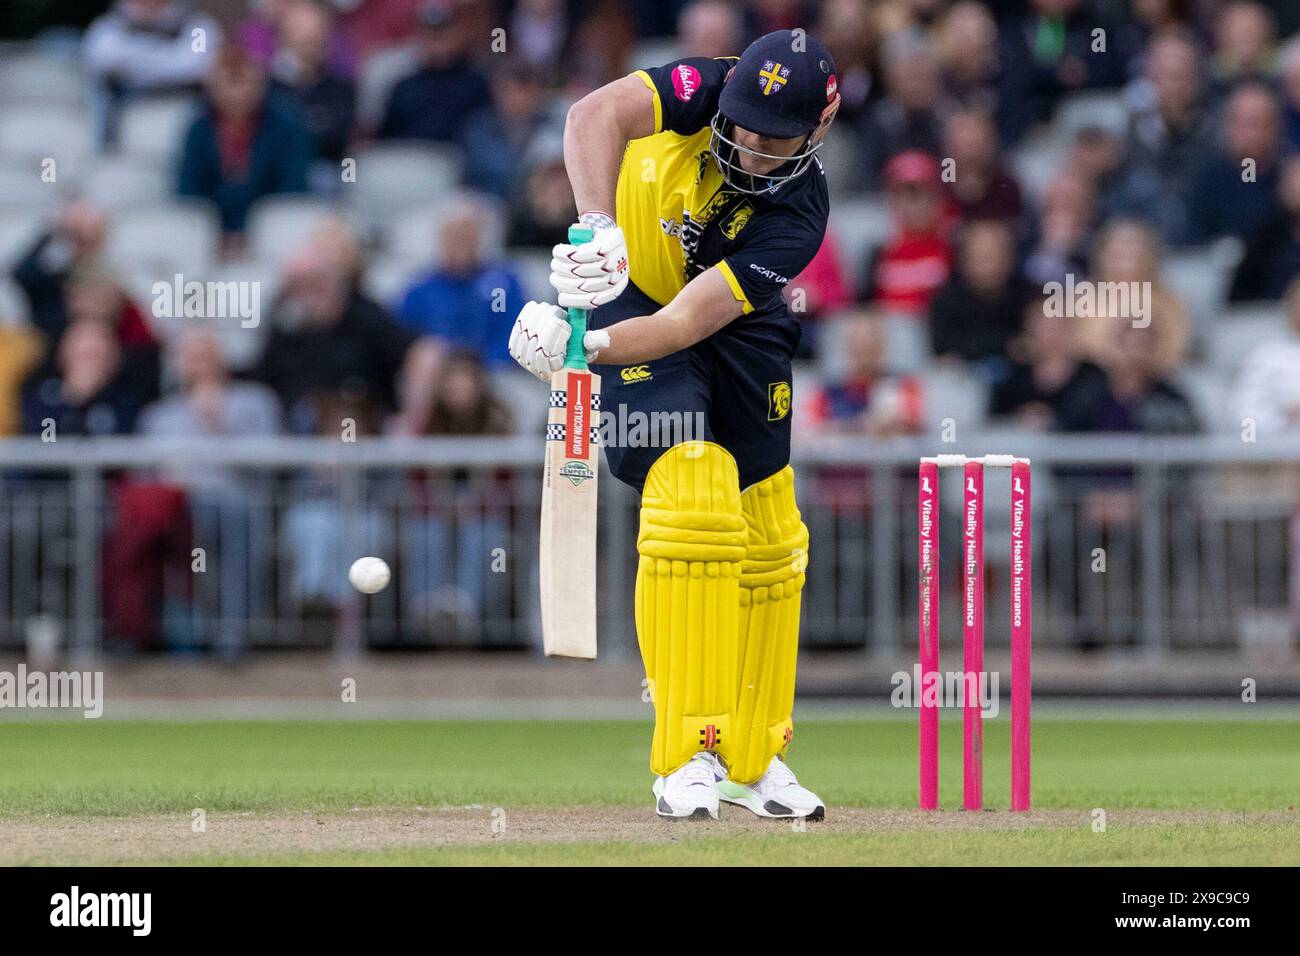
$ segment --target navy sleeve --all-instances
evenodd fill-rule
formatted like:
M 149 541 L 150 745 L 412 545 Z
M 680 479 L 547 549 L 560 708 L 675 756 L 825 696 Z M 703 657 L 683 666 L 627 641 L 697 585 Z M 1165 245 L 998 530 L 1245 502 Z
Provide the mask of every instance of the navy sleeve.
M 746 313 L 779 305 L 784 288 L 788 282 L 804 270 L 818 252 L 824 237 L 826 219 L 792 214 L 788 209 L 774 208 L 757 214 L 742 232 L 743 241 L 720 262 L 734 293 L 743 292 Z
M 669 130 L 684 135 L 691 135 L 708 126 L 717 110 L 718 99 L 726 77 L 737 60 L 731 57 L 715 59 L 699 57 L 692 57 L 674 61 L 666 65 L 637 72 L 656 93 L 657 105 L 656 109 L 657 131 Z

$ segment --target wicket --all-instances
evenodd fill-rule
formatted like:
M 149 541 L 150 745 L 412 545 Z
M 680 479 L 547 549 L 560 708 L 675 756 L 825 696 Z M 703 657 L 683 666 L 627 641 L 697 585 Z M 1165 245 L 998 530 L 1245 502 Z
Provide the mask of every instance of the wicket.
M 984 632 L 984 468 L 990 467 L 1011 469 L 1010 561 L 1011 723 L 1011 810 L 1027 811 L 1031 808 L 1030 731 L 1032 635 L 1031 512 L 1030 460 L 1009 455 L 968 456 L 949 454 L 921 459 L 918 476 L 919 611 L 919 661 L 921 674 L 919 760 L 921 809 L 938 809 L 938 758 L 939 702 L 935 691 L 942 691 L 942 675 L 939 669 L 939 470 L 960 467 L 963 473 L 962 541 L 963 573 L 962 621 L 963 641 L 963 808 L 979 811 L 983 804 L 983 739 L 978 688 L 983 672 Z M 927 683 L 936 684 L 928 696 Z

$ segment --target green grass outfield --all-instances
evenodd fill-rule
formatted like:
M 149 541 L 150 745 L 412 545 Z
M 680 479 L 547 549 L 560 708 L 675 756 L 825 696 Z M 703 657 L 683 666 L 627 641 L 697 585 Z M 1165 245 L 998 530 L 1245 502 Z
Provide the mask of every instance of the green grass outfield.
M 651 808 L 647 765 L 648 723 L 636 721 L 258 721 L 36 721 L 0 723 L 0 823 L 43 824 L 190 813 L 196 806 L 215 816 L 245 812 L 343 814 L 363 809 L 464 807 L 539 808 L 585 807 L 597 821 L 602 808 Z M 1041 719 L 1034 726 L 1034 809 L 1078 812 L 1078 823 L 1058 812 L 1052 826 L 1012 825 L 1007 814 L 988 814 L 979 827 L 935 827 L 919 812 L 904 823 L 856 833 L 811 826 L 794 841 L 788 824 L 773 823 L 771 833 L 710 828 L 695 840 L 690 824 L 677 824 L 668 840 L 583 839 L 456 846 L 415 846 L 199 855 L 176 862 L 361 863 L 860 863 L 865 862 L 1300 864 L 1300 720 L 1153 719 L 1132 721 Z M 802 780 L 823 796 L 833 817 L 838 806 L 905 810 L 915 806 L 917 764 L 915 723 L 885 719 L 803 721 L 799 726 L 790 760 Z M 1008 799 L 1007 726 L 1001 722 L 986 726 L 986 806 L 1004 808 Z M 960 786 L 960 732 L 958 722 L 943 723 L 941 803 L 956 807 Z M 1092 811 L 1162 811 L 1166 816 L 1096 834 L 1089 824 Z M 1266 820 L 1234 819 L 1220 811 L 1270 812 Z

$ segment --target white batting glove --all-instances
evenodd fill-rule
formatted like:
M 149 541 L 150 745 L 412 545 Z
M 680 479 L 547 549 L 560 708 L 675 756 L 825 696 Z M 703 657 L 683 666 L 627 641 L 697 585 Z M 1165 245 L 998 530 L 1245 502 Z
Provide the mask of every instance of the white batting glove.
M 544 382 L 549 382 L 553 373 L 563 366 L 572 329 L 567 319 L 567 310 L 548 303 L 529 301 L 520 311 L 513 326 L 509 341 L 509 352 L 519 365 Z M 589 362 L 594 361 L 600 350 L 608 346 L 610 341 L 608 333 L 602 329 L 587 332 L 583 341 L 585 358 Z
M 628 284 L 629 265 L 626 242 L 623 232 L 610 217 L 602 213 L 587 212 L 580 216 L 578 224 L 594 230 L 593 239 L 580 245 L 558 244 L 553 249 L 550 282 L 557 291 L 559 305 L 590 310 L 614 300 Z

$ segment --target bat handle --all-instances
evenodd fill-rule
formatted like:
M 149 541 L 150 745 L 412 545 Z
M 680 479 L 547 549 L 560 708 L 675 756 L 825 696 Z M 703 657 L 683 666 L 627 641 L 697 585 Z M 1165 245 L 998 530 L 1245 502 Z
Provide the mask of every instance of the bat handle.
M 585 354 L 583 341 L 587 330 L 588 320 L 588 310 L 571 307 L 568 310 L 568 320 L 572 330 L 567 346 L 564 367 L 586 371 L 588 367 Z M 584 226 L 574 225 L 569 228 L 568 239 L 570 244 L 577 245 L 590 241 L 594 235 L 593 230 Z

